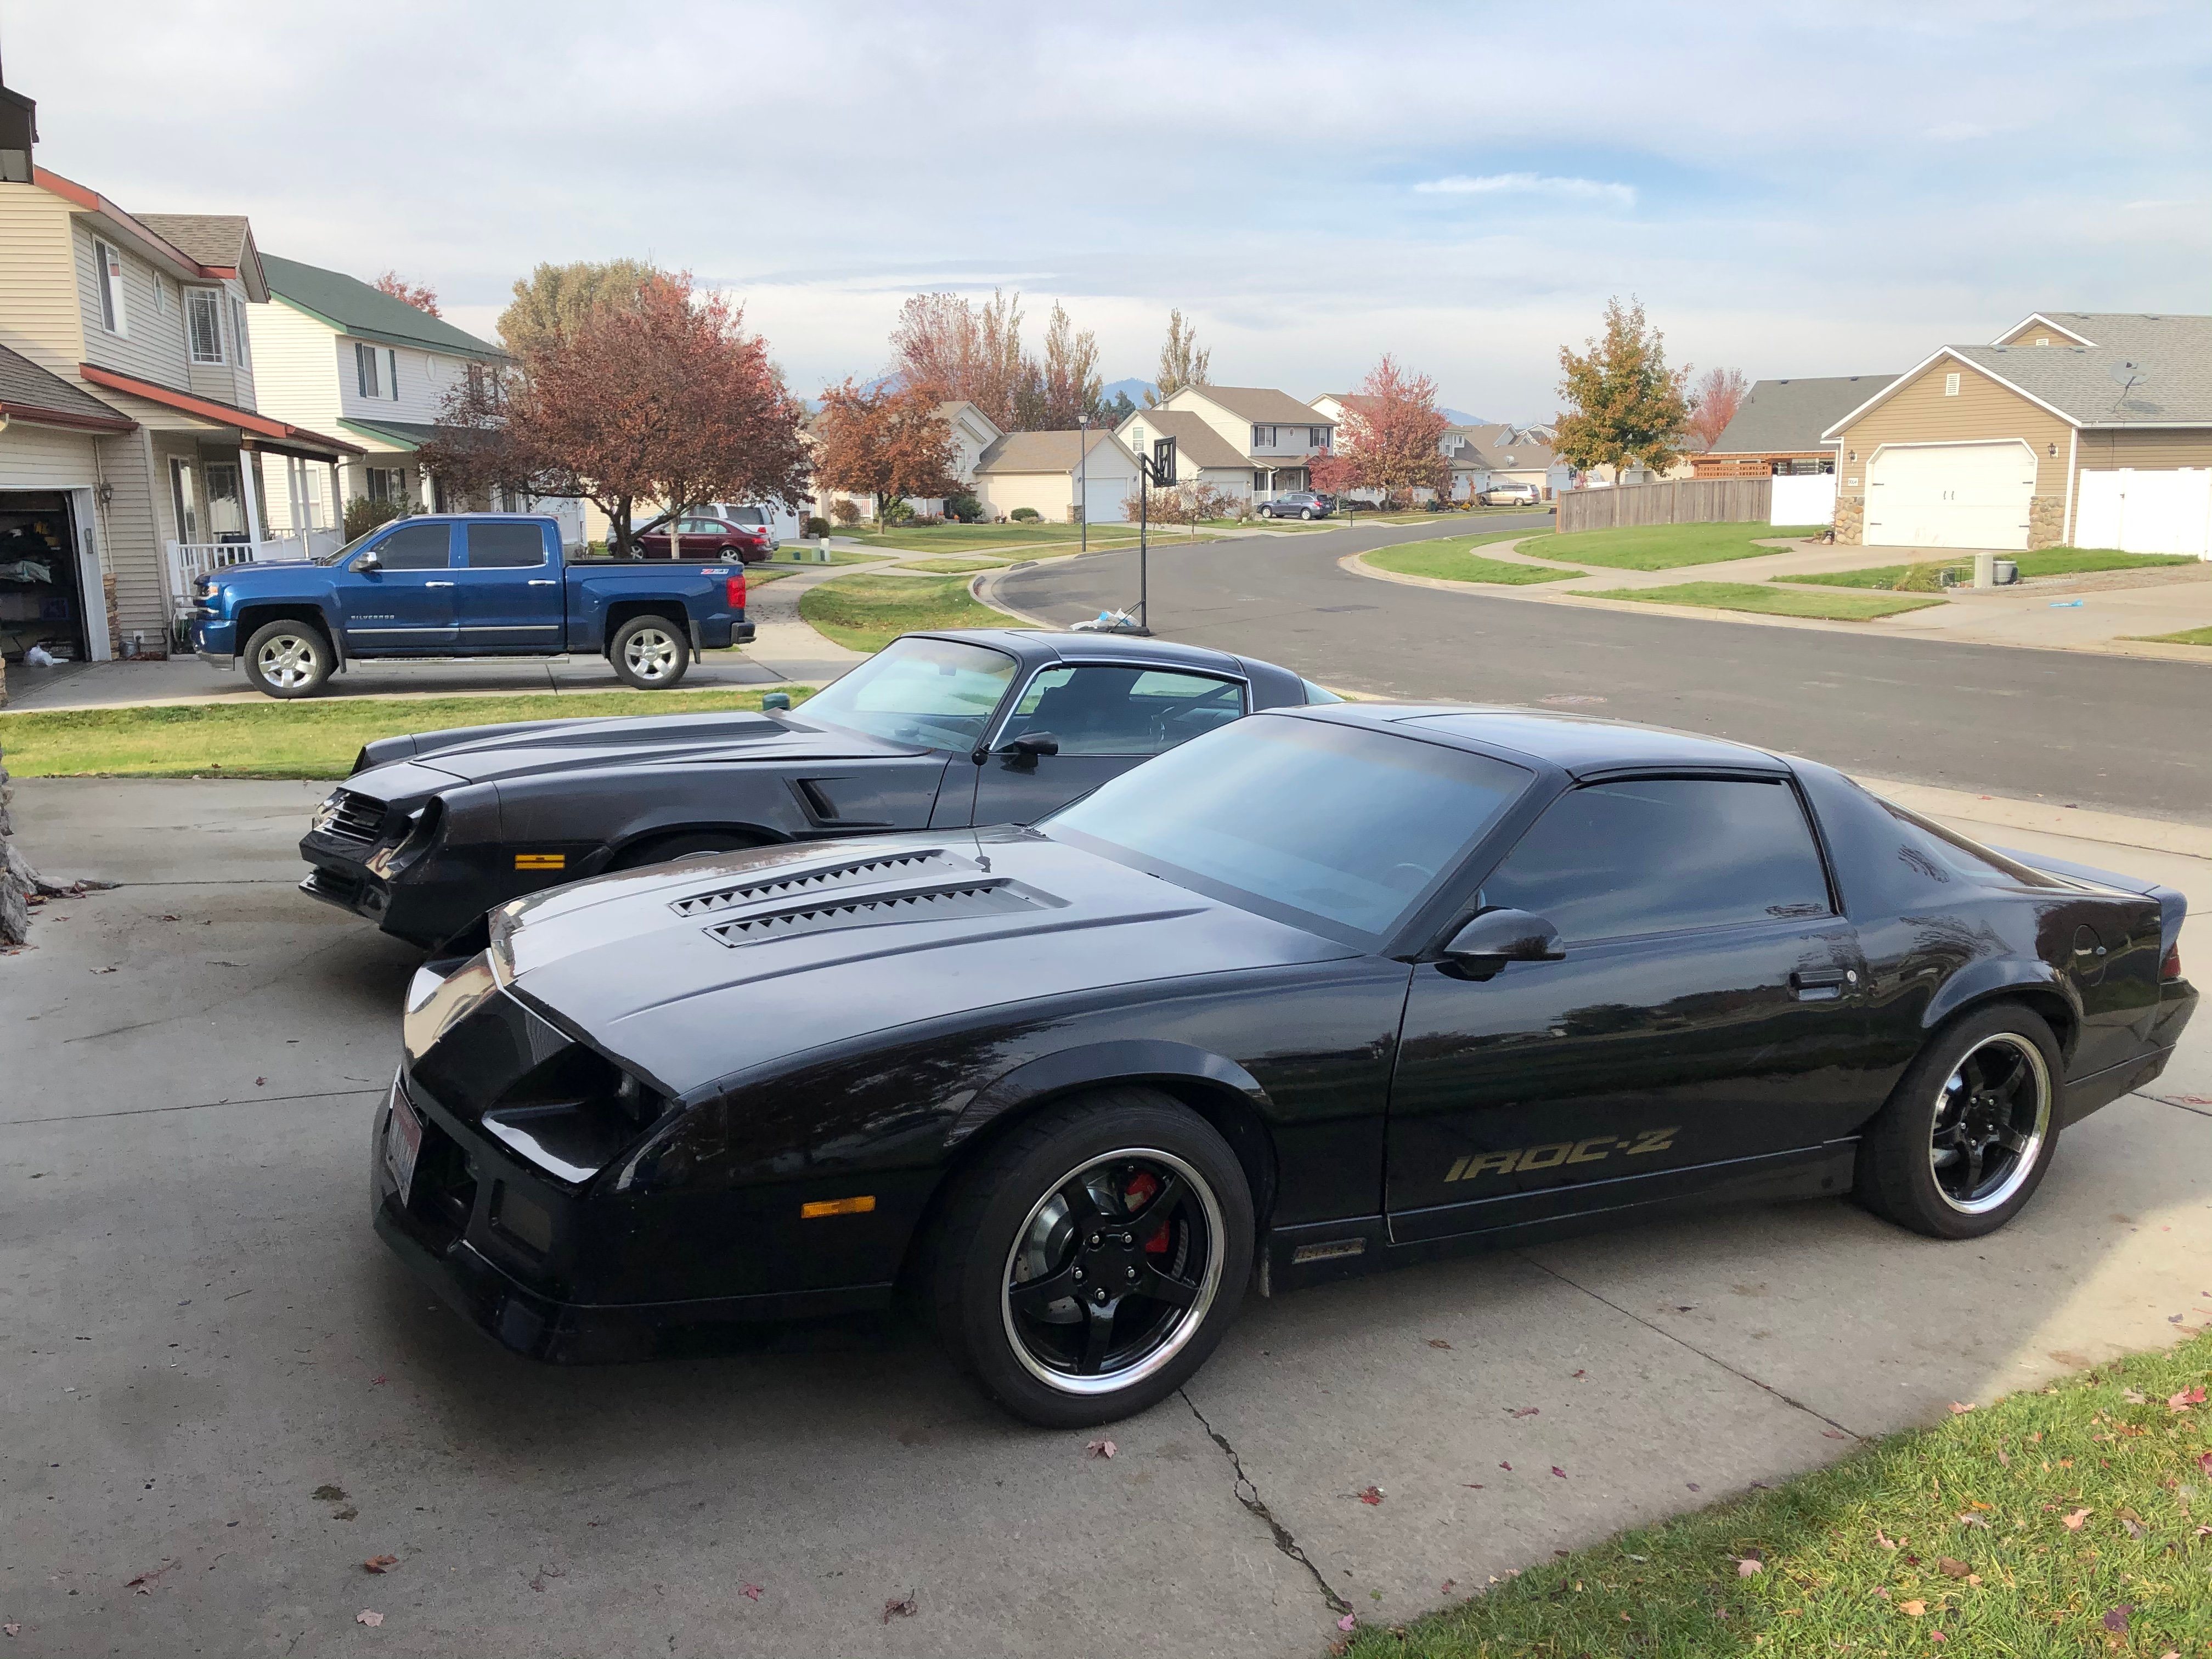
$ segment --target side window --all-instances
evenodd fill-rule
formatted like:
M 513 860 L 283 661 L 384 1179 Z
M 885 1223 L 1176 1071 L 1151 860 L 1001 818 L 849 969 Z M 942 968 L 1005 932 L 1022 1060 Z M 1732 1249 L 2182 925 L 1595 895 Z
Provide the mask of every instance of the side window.
M 450 525 L 442 521 L 403 526 L 374 547 L 381 567 L 389 571 L 443 568 L 448 567 L 451 539 Z
M 1048 732 L 1059 738 L 1061 754 L 1121 757 L 1153 756 L 1241 716 L 1246 712 L 1243 686 L 1209 676 L 1133 667 L 1097 665 L 1054 668 L 1038 673 L 1024 690 L 1000 742 L 1032 732 Z
M 543 567 L 547 562 L 544 534 L 539 525 L 520 523 L 470 523 L 466 528 L 467 565 L 472 568 L 514 568 Z
M 1480 897 L 1484 906 L 1522 908 L 1549 919 L 1566 940 L 1589 940 L 1778 919 L 1820 917 L 1832 912 L 1826 876 L 1805 814 L 1794 789 L 1782 781 L 1648 779 L 1591 786 L 1572 791 L 1552 805 L 1486 883 Z

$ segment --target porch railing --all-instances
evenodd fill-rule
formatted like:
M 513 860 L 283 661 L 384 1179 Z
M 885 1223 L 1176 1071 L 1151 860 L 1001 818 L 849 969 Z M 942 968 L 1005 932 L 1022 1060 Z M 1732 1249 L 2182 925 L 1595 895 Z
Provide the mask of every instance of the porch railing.
M 252 541 L 201 543 L 167 542 L 166 550 L 170 592 L 179 617 L 188 616 L 192 608 L 192 592 L 199 577 L 216 569 L 251 562 L 303 562 L 340 544 L 335 532 L 310 531 L 301 534 Z

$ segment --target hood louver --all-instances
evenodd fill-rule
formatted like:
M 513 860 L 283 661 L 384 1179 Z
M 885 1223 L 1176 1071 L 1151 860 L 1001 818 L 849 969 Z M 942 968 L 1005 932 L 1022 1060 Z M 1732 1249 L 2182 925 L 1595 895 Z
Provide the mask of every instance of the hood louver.
M 895 878 L 980 872 L 976 864 L 936 848 L 847 862 L 762 879 L 696 895 L 675 902 L 671 907 L 680 917 L 702 915 L 764 901 L 792 897 Z
M 1050 902 L 1006 879 L 944 883 L 844 900 L 789 907 L 734 919 L 705 929 L 708 934 L 729 947 L 748 945 L 813 933 L 921 921 L 959 920 L 1023 913 L 1050 908 Z

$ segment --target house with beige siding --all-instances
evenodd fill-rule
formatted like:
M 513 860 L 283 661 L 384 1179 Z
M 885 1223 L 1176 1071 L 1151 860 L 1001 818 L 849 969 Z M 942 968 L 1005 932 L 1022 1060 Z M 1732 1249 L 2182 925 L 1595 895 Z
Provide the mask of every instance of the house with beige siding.
M 975 402 L 963 399 L 939 403 L 934 416 L 945 426 L 953 447 L 952 476 L 964 489 L 981 497 L 977 469 L 988 450 L 1006 434 Z M 811 514 L 829 519 L 838 501 L 849 501 L 863 516 L 876 517 L 879 504 L 874 496 L 818 488 L 804 503 Z M 933 516 L 943 514 L 945 503 L 943 498 L 908 497 L 906 504 L 919 515 Z
M 15 659 L 30 643 L 79 660 L 167 651 L 195 565 L 304 551 L 301 542 L 270 549 L 265 481 L 270 472 L 298 463 L 330 469 L 359 447 L 259 413 L 246 308 L 266 298 L 266 284 L 246 221 L 229 216 L 138 214 L 31 161 L 27 119 L 20 132 L 0 131 L 0 151 L 23 150 L 25 165 L 0 170 L 0 347 L 7 356 L 0 405 L 0 649 Z M 17 95 L 0 114 L 0 125 L 29 105 Z
M 1282 493 L 1310 488 L 1310 458 L 1332 450 L 1337 422 L 1316 409 L 1275 388 L 1194 386 L 1181 387 L 1152 408 L 1134 411 L 1116 429 L 1116 437 L 1133 453 L 1148 454 L 1157 462 L 1172 453 L 1180 480 L 1199 479 L 1243 501 L 1266 500 Z
M 1077 430 L 1034 431 L 1002 434 L 985 453 L 975 468 L 977 492 L 991 518 L 1006 519 L 1022 507 L 1032 508 L 1048 523 L 1121 523 L 1127 516 L 1126 504 L 1136 496 L 1139 470 L 1134 454 L 1105 428 L 1093 428 Z
M 1985 345 L 1943 346 L 1835 421 L 1822 435 L 1838 453 L 1835 526 L 1838 541 L 1879 546 L 2021 550 L 2065 544 L 2212 556 L 2212 316 L 2051 312 L 2035 313 Z

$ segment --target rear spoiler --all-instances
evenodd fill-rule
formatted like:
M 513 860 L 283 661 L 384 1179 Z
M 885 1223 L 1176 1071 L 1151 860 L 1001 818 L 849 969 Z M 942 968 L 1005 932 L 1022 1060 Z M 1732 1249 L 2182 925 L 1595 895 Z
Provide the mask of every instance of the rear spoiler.
M 2032 854 L 2011 848 L 1994 848 L 2009 858 L 2034 869 L 2155 899 L 2161 908 L 2161 954 L 2175 948 L 2187 911 L 2187 899 L 2181 892 L 2159 884 L 2039 854 Z

